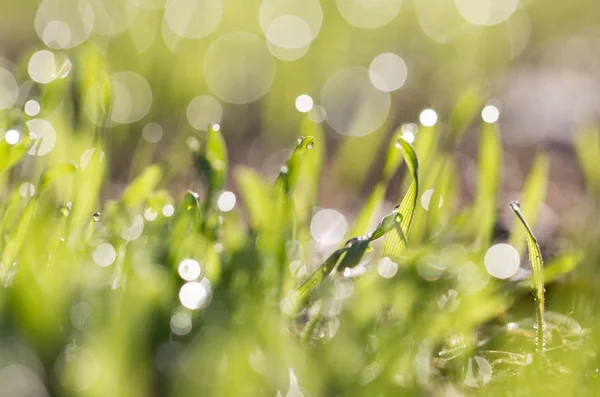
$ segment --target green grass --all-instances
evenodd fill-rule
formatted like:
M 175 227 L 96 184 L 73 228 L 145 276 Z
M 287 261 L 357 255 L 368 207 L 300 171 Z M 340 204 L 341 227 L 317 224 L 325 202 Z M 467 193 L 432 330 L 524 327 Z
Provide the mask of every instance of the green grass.
M 468 86 L 448 118 L 451 135 L 421 126 L 414 147 L 395 133 L 386 145 L 384 165 L 342 245 L 324 251 L 311 241 L 310 224 L 320 193 L 320 178 L 328 161 L 324 131 L 305 117 L 298 126 L 298 141 L 288 143 L 292 153 L 273 184 L 255 170 L 241 165 L 231 169 L 222 130 L 214 126 L 205 133 L 183 134 L 187 144 L 175 141 L 167 156 L 153 163 L 137 156 L 139 170 L 114 201 L 109 199 L 111 163 L 118 160 L 106 116 L 112 104 L 108 85 L 94 86 L 105 74 L 101 59 L 88 49 L 81 54 L 81 80 L 53 82 L 42 100 L 44 109 L 71 88 L 92 99 L 99 126 L 83 119 L 73 122 L 74 104 L 67 103 L 53 117 L 60 130 L 62 154 L 38 157 L 25 154 L 33 143 L 27 136 L 14 145 L 0 141 L 0 283 L 0 358 L 31 384 L 42 381 L 51 396 L 233 396 L 286 395 L 290 396 L 485 395 L 530 395 L 536 391 L 554 395 L 595 395 L 598 391 L 598 295 L 594 272 L 599 258 L 597 213 L 591 211 L 584 228 L 564 232 L 564 243 L 543 266 L 540 249 L 533 232 L 548 189 L 549 159 L 545 153 L 536 156 L 515 209 L 517 216 L 508 241 L 521 253 L 527 244 L 532 276 L 499 281 L 488 276 L 482 260 L 488 248 L 498 240 L 494 234 L 498 207 L 509 206 L 498 199 L 502 149 L 497 125 L 482 124 L 479 128 L 479 154 L 474 201 L 459 207 L 458 175 L 453 155 L 483 104 L 481 92 Z M 599 171 L 586 146 L 598 143 L 598 131 L 586 130 L 578 138 L 576 147 L 587 187 L 586 205 L 597 209 Z M 177 194 L 169 188 L 189 163 L 203 179 L 202 191 Z M 389 183 L 399 173 L 403 174 L 395 210 L 382 214 Z M 230 213 L 219 210 L 218 199 L 224 189 L 233 187 L 241 201 Z M 179 266 L 185 259 L 195 259 L 202 269 L 197 282 L 181 279 Z M 4 127 L 21 127 L 22 120 L 6 112 L 1 116 Z M 418 205 L 423 191 L 434 188 L 429 212 Z M 78 158 L 88 148 L 95 148 L 84 168 Z M 304 266 L 304 275 L 292 274 L 291 262 Z M 20 193 L 26 181 L 35 187 L 34 195 Z

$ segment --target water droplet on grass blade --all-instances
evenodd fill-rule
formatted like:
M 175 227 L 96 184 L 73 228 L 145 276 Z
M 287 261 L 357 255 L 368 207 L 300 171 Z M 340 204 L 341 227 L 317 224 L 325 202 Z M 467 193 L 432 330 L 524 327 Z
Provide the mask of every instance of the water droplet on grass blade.
M 97 212 L 93 214 L 93 218 L 94 222 L 98 222 L 100 219 L 100 214 L 101 216 L 100 212 Z

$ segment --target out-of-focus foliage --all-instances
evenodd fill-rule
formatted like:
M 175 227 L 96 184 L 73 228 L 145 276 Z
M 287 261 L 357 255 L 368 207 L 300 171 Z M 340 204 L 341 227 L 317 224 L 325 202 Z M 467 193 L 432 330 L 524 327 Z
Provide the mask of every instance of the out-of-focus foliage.
M 0 19 L 0 233 L 0 396 L 241 396 L 534 395 L 597 395 L 600 391 L 597 265 L 600 261 L 598 130 L 593 128 L 599 99 L 586 92 L 598 82 L 594 51 L 597 46 L 597 5 L 584 1 L 452 0 L 361 1 L 197 0 L 48 0 L 4 2 Z M 516 218 L 509 210 L 510 200 L 521 202 Z M 573 145 L 564 132 L 573 130 Z

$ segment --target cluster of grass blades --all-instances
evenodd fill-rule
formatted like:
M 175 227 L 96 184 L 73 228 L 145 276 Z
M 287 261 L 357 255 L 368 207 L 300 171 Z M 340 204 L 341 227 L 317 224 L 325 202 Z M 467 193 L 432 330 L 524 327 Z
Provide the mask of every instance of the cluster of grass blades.
M 230 170 L 224 135 L 215 125 L 203 134 L 184 134 L 185 144 L 175 142 L 164 162 L 145 166 L 114 200 L 106 200 L 110 151 L 110 130 L 105 123 L 76 122 L 58 112 L 56 123 L 65 126 L 58 136 L 76 157 L 67 163 L 62 155 L 28 156 L 33 140 L 25 136 L 15 146 L 0 140 L 0 280 L 0 383 L 11 396 L 23 389 L 34 395 L 133 396 L 163 395 L 259 396 L 495 395 L 526 395 L 541 391 L 558 395 L 593 394 L 598 391 L 596 345 L 600 337 L 593 311 L 599 306 L 590 272 L 600 254 L 592 242 L 599 228 L 590 224 L 588 233 L 572 235 L 568 248 L 543 263 L 534 231 L 548 186 L 548 154 L 536 157 L 518 203 L 510 203 L 517 216 L 508 242 L 520 255 L 527 246 L 531 273 L 524 269 L 509 280 L 491 278 L 484 265 L 485 253 L 497 240 L 494 234 L 499 201 L 502 150 L 498 125 L 484 123 L 480 126 L 475 197 L 471 205 L 459 207 L 458 177 L 453 155 L 483 105 L 480 90 L 470 87 L 457 97 L 446 128 L 420 126 L 413 147 L 398 130 L 386 144 L 383 168 L 342 245 L 325 246 L 311 238 L 310 224 L 319 196 L 319 179 L 325 163 L 324 131 L 304 117 L 296 146 L 273 184 L 252 168 L 240 166 Z M 577 147 L 590 198 L 598 197 L 598 173 L 584 147 L 598 140 L 597 133 L 586 131 Z M 192 167 L 203 177 L 203 191 L 187 191 L 179 201 L 166 188 L 180 169 Z M 98 106 L 98 120 L 105 120 L 110 107 L 110 92 L 103 86 L 90 94 Z M 100 65 L 82 67 L 84 75 L 76 88 L 87 94 Z M 225 190 L 234 186 L 243 204 L 233 207 L 220 204 Z M 401 192 L 385 192 L 396 173 L 403 172 Z M 67 87 L 49 87 L 53 99 Z M 421 205 L 425 192 L 430 192 L 428 205 Z M 5 116 L 3 128 L 13 127 Z

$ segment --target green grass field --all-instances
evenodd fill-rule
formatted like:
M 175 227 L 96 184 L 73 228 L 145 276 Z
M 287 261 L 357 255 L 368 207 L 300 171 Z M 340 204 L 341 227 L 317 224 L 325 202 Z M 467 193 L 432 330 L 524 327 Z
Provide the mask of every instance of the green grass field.
M 361 2 L 263 2 L 177 0 L 169 3 L 146 0 L 94 2 L 67 0 L 46 0 L 39 4 L 3 4 L 8 19 L 28 21 L 30 31 L 12 34 L 0 63 L 0 397 L 75 396 L 464 396 L 597 395 L 600 391 L 600 334 L 598 264 L 600 260 L 600 134 L 592 118 L 575 122 L 566 144 L 577 178 L 570 192 L 551 177 L 561 164 L 551 138 L 516 145 L 502 112 L 514 105 L 494 102 L 494 78 L 503 79 L 534 55 L 537 43 L 576 35 L 566 27 L 596 25 L 584 17 L 587 5 L 577 0 L 569 7 L 553 1 L 543 13 L 541 4 L 504 0 L 484 18 L 469 1 Z M 572 211 L 557 211 L 554 229 L 542 222 L 551 196 L 573 197 Z M 517 55 L 512 53 L 521 35 L 504 37 L 525 15 L 534 34 Z M 526 159 L 521 176 L 516 176 L 505 166 L 517 157 Z M 461 55 L 480 75 L 449 61 Z M 565 32 L 550 32 L 550 24 L 565 17 Z M 454 65 L 441 77 L 432 71 L 435 63 Z M 373 58 L 406 47 L 406 64 L 399 56 Z M 465 153 L 472 155 L 469 182 L 465 183 Z M 398 78 L 398 58 L 409 73 Z M 506 181 L 517 181 L 518 189 L 506 189 Z M 551 130 L 542 119 L 538 128 Z

